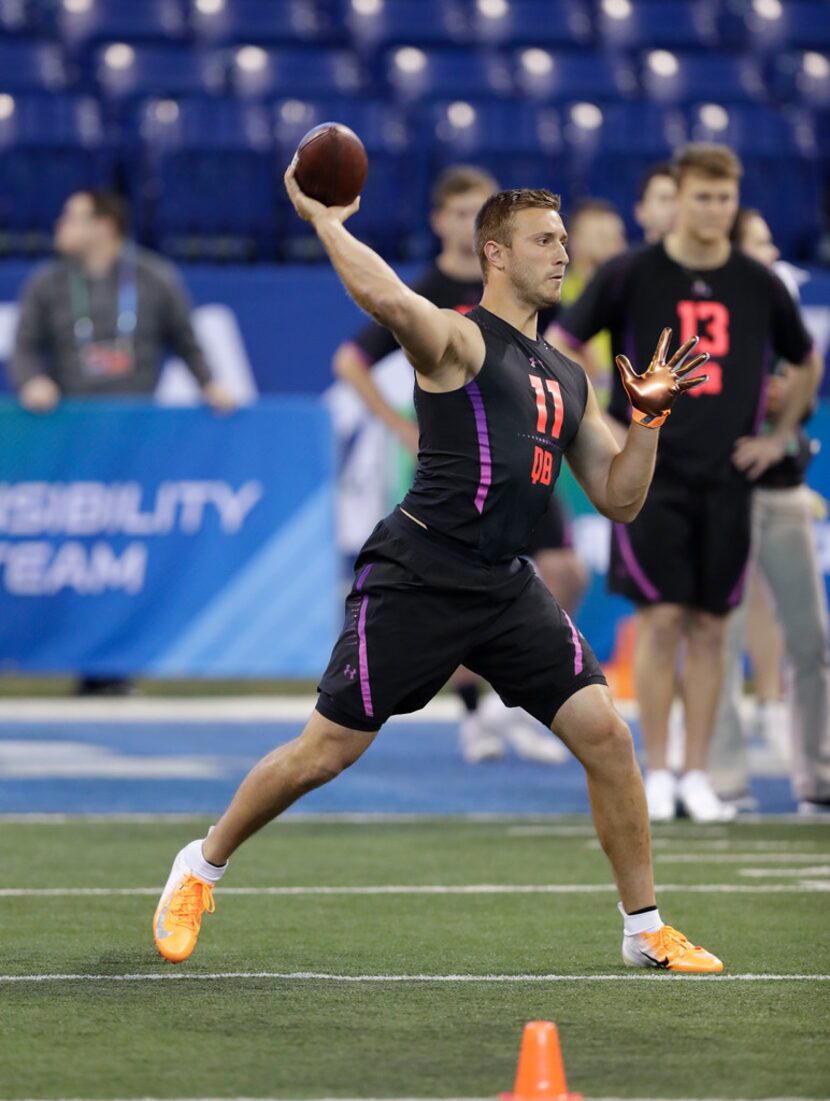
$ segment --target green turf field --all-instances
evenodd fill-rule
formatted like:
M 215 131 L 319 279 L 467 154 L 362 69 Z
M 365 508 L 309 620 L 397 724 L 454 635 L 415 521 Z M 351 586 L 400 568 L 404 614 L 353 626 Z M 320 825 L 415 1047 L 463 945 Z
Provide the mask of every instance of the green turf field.
M 662 916 L 725 959 L 728 977 L 696 979 L 626 971 L 618 955 L 621 927 L 605 861 L 584 819 L 515 821 L 422 820 L 372 823 L 287 821 L 269 828 L 236 856 L 192 961 L 175 969 L 155 956 L 150 927 L 156 892 L 178 847 L 204 830 L 204 822 L 0 822 L 4 871 L 0 898 L 0 1098 L 485 1098 L 512 1086 L 521 1027 L 530 1018 L 555 1019 L 562 1038 L 570 1087 L 590 1098 L 828 1098 L 830 1086 L 830 830 L 809 824 L 753 824 L 704 828 L 681 823 L 656 829 L 655 852 Z M 260 888 L 487 886 L 500 889 L 462 892 L 260 893 Z M 9 983 L 8 976 L 71 975 L 88 977 Z M 561 893 L 503 889 L 537 885 L 575 886 Z M 61 894 L 66 889 L 98 888 L 101 894 Z M 102 976 L 140 976 L 120 982 Z

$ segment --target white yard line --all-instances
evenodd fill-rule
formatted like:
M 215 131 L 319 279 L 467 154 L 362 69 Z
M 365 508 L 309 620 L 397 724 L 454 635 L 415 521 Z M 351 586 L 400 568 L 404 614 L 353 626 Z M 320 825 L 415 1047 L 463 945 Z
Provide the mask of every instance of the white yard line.
M 811 878 L 819 877 L 830 878 L 830 865 L 815 865 L 817 866 L 790 868 L 763 868 L 751 867 L 737 869 L 739 876 L 753 878 L 800 878 L 807 877 Z
M 672 864 L 723 864 L 760 862 L 761 863 L 811 863 L 822 857 L 823 852 L 767 852 L 743 853 L 739 852 L 723 853 L 681 853 L 675 854 L 659 853 L 654 856 L 655 863 Z
M 613 883 L 599 884 L 515 884 L 437 885 L 317 885 L 295 886 L 216 887 L 220 896 L 325 896 L 476 895 L 538 894 L 542 895 L 616 893 L 617 889 Z M 772 884 L 657 884 L 656 889 L 661 892 L 676 892 L 696 894 L 820 893 L 830 891 L 830 878 L 823 880 L 806 880 L 802 883 Z M 106 887 L 0 888 L 0 898 L 158 896 L 161 885 L 153 887 Z
M 355 975 L 321 972 L 276 972 L 266 971 L 205 973 L 167 970 L 154 972 L 119 974 L 55 973 L 12 975 L 0 975 L 0 983 L 87 982 L 206 981 L 271 979 L 285 981 L 321 981 L 339 983 L 384 983 L 509 984 L 571 982 L 691 981 L 724 982 L 830 982 L 830 974 L 776 974 L 756 973 L 709 975 L 690 975 L 671 973 L 655 969 L 644 972 L 583 975 L 536 974 L 359 974 Z

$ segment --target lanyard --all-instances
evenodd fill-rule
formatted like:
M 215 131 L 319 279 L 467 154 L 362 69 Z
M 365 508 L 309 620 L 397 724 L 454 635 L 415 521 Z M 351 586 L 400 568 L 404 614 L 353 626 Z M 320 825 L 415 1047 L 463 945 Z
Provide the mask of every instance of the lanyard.
M 135 247 L 128 245 L 122 251 L 118 264 L 118 309 L 116 327 L 118 338 L 131 337 L 135 330 L 137 322 L 137 289 Z M 92 319 L 88 279 L 75 266 L 70 271 L 70 300 L 73 317 L 73 331 L 76 344 L 83 345 L 91 343 L 94 337 L 94 324 Z

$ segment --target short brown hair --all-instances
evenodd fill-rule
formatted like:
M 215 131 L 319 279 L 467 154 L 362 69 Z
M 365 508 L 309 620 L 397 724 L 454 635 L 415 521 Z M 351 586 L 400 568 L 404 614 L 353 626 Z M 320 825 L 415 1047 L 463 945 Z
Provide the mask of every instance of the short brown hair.
M 93 216 L 97 219 L 107 220 L 112 224 L 119 237 L 125 237 L 129 229 L 129 218 L 126 204 L 123 198 L 116 192 L 104 189 L 81 189 L 75 193 L 89 198 L 91 203 Z
M 524 188 L 497 192 L 487 199 L 476 217 L 475 230 L 475 244 L 484 279 L 486 283 L 488 263 L 483 249 L 488 241 L 492 240 L 509 247 L 512 233 L 512 222 L 514 214 L 526 209 L 540 208 L 560 212 L 560 197 L 546 189 L 532 189 Z
M 642 178 L 640 184 L 638 192 L 638 200 L 642 202 L 653 179 L 665 177 L 676 181 L 676 174 L 672 164 L 668 161 L 661 161 L 650 166 Z
M 689 144 L 679 150 L 674 159 L 673 164 L 674 173 L 679 183 L 686 174 L 694 173 L 714 179 L 729 179 L 740 180 L 744 169 L 737 155 L 726 145 L 700 142 Z
M 763 219 L 763 215 L 760 210 L 748 207 L 740 207 L 736 215 L 730 234 L 730 239 L 731 243 L 739 248 L 742 247 L 743 238 L 750 222 L 757 217 Z
M 432 206 L 433 210 L 440 210 L 450 198 L 474 191 L 484 191 L 491 193 L 498 191 L 498 184 L 494 177 L 483 169 L 470 165 L 453 165 L 443 170 L 434 184 L 431 195 Z

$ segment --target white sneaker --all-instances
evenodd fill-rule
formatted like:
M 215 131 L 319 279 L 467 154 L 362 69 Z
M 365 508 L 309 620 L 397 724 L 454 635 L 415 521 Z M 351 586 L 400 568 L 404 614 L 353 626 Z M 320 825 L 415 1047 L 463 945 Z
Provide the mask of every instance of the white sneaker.
M 766 701 L 758 705 L 756 715 L 756 728 L 759 735 L 766 745 L 771 749 L 782 764 L 790 765 L 792 760 L 790 709 L 785 701 Z
M 485 723 L 478 712 L 465 714 L 461 721 L 459 743 L 462 756 L 465 762 L 475 764 L 500 759 L 504 756 L 505 750 L 503 738 Z
M 801 816 L 818 818 L 826 821 L 830 821 L 830 800 L 821 801 L 815 800 L 800 800 L 798 803 L 798 812 Z
M 479 710 L 483 720 L 490 730 L 511 746 L 520 758 L 550 765 L 558 765 L 569 759 L 570 754 L 564 744 L 524 710 L 518 707 L 508 708 L 496 693 L 492 692 L 484 700 Z
M 556 736 L 549 732 L 531 716 L 517 708 L 512 710 L 517 712 L 507 731 L 507 740 L 520 758 L 527 760 L 550 765 L 561 765 L 570 758 L 569 750 Z
M 676 816 L 677 783 L 674 774 L 667 769 L 648 770 L 645 780 L 645 791 L 650 822 L 664 822 L 673 821 Z
M 738 813 L 735 806 L 722 802 L 715 793 L 708 776 L 704 770 L 690 770 L 682 776 L 678 785 L 678 796 L 689 818 L 696 823 L 711 823 L 732 821 Z

